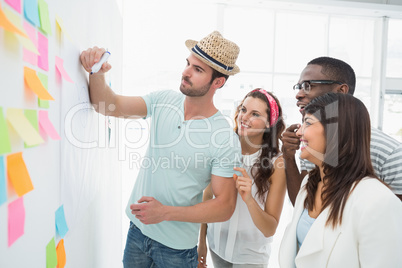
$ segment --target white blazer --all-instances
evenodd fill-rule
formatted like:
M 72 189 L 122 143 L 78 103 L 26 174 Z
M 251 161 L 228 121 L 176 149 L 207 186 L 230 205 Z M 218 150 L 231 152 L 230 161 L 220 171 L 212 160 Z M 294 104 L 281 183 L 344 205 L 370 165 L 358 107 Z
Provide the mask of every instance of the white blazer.
M 296 229 L 298 222 L 304 208 L 304 203 L 307 193 L 304 187 L 308 179 L 306 175 L 296 199 L 292 221 L 288 226 L 283 237 L 279 253 L 279 261 L 280 267 L 318 268 L 329 267 L 338 268 L 361 267 L 373 267 L 402 268 L 402 203 L 389 189 L 376 179 L 366 177 L 354 189 L 348 199 L 343 213 L 342 224 L 335 229 L 325 225 L 329 212 L 329 207 L 321 212 L 309 230 L 299 251 L 297 246 Z

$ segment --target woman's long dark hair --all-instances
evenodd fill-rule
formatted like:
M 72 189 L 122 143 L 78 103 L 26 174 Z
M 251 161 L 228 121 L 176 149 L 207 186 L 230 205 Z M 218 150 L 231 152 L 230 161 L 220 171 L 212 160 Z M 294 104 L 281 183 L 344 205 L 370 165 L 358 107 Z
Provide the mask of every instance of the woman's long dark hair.
M 276 156 L 280 152 L 279 143 L 279 139 L 282 133 L 285 129 L 285 125 L 282 116 L 282 110 L 278 100 L 271 92 L 266 92 L 274 98 L 278 106 L 278 119 L 276 123 L 268 128 L 265 129 L 263 136 L 263 141 L 261 145 L 261 153 L 259 158 L 253 166 L 251 170 L 251 174 L 257 187 L 257 195 L 260 200 L 263 201 L 264 195 L 269 189 L 271 182 L 271 178 L 270 178 L 274 171 L 274 167 L 271 159 Z M 237 119 L 239 115 L 239 112 L 246 98 L 251 97 L 260 99 L 267 104 L 267 109 L 268 121 L 270 117 L 271 109 L 267 97 L 264 93 L 260 92 L 258 88 L 248 93 L 237 108 L 234 119 L 235 123 L 234 131 L 238 134 L 238 128 Z M 270 126 L 271 122 L 269 122 Z
M 326 224 L 332 224 L 333 228 L 342 223 L 342 215 L 348 198 L 350 193 L 357 184 L 366 176 L 373 177 L 378 179 L 374 172 L 370 156 L 370 139 L 371 135 L 370 118 L 367 110 L 363 103 L 358 99 L 349 94 L 335 93 L 328 93 L 312 100 L 305 108 L 305 114 L 310 114 L 315 116 L 323 126 L 326 137 L 326 147 L 323 164 L 322 164 L 324 172 L 322 197 L 323 205 L 321 211 L 330 206 L 329 215 Z M 312 209 L 314 206 L 314 202 L 318 184 L 321 179 L 319 167 L 317 165 L 309 174 L 309 178 L 306 185 L 307 195 L 304 204 L 306 208 Z

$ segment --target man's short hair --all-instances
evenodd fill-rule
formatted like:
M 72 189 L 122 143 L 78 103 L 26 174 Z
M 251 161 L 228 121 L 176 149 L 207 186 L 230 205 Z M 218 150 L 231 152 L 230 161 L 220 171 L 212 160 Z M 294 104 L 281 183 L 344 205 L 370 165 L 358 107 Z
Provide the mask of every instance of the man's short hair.
M 348 93 L 352 95 L 354 94 L 356 79 L 355 73 L 353 69 L 350 65 L 345 62 L 341 60 L 329 57 L 321 57 L 311 60 L 307 65 L 318 65 L 322 67 L 322 72 L 332 80 L 335 80 L 346 84 L 350 87 Z
M 213 72 L 211 77 L 210 84 L 212 84 L 212 83 L 215 79 L 216 78 L 224 77 L 225 79 L 225 83 L 221 86 L 222 88 L 228 79 L 229 77 L 229 75 L 224 74 L 212 68 L 211 68 Z

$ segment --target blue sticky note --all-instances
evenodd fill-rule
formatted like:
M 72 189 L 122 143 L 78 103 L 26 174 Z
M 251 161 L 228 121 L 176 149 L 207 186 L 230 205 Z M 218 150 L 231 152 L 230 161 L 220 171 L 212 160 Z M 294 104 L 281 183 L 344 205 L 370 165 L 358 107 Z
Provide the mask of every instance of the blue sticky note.
M 65 219 L 64 208 L 62 204 L 57 210 L 55 214 L 56 218 L 56 229 L 61 238 L 65 238 L 64 237 L 68 231 L 68 227 Z
M 4 161 L 3 156 L 0 156 L 0 205 L 1 205 L 7 201 L 7 194 L 5 170 Z
M 35 26 L 41 27 L 40 26 L 39 14 L 38 1 L 36 0 L 24 0 L 24 13 L 25 17 L 29 22 Z

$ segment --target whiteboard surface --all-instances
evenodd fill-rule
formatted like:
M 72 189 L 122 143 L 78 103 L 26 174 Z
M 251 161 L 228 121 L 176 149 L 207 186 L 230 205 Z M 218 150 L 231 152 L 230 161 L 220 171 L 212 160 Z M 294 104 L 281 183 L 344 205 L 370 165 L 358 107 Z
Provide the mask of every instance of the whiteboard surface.
M 56 234 L 55 223 L 55 212 L 63 204 L 69 230 L 64 238 L 67 262 L 65 267 L 120 267 L 122 257 L 121 234 L 121 185 L 120 166 L 117 155 L 118 148 L 109 148 L 108 143 L 109 139 L 115 139 L 113 124 L 109 126 L 109 119 L 96 113 L 89 104 L 88 87 L 88 75 L 80 65 L 79 58 L 81 51 L 95 45 L 107 48 L 113 53 L 109 60 L 113 67 L 107 78 L 117 93 L 121 90 L 122 48 L 122 19 L 119 7 L 115 0 L 86 1 L 72 0 L 55 1 L 47 0 L 52 34 L 47 36 L 48 46 L 49 71 L 45 71 L 23 60 L 23 49 L 16 36 L 0 27 L 0 102 L 4 115 L 7 108 L 31 109 L 48 111 L 50 120 L 60 135 L 62 140 L 54 140 L 47 138 L 43 144 L 32 148 L 24 148 L 23 141 L 9 125 L 12 154 L 21 151 L 35 189 L 23 196 L 25 211 L 25 223 L 24 234 L 12 245 L 8 248 L 8 224 L 7 204 L 16 199 L 15 195 L 9 196 L 8 201 L 0 206 L 0 267 L 46 267 L 46 246 L 53 237 L 57 243 L 61 238 Z M 49 92 L 54 98 L 48 109 L 38 108 L 37 97 L 31 90 L 25 88 L 23 70 L 25 66 L 47 75 Z M 61 57 L 64 61 L 64 68 L 75 83 L 70 83 L 63 79 L 55 68 L 55 56 Z M 56 15 L 62 19 L 67 33 L 71 36 L 71 40 L 62 32 L 58 32 L 56 26 Z M 1 0 L 1 9 L 10 9 L 24 21 L 24 17 L 13 10 L 5 1 Z M 109 127 L 112 131 L 109 138 Z M 9 154 L 3 154 L 4 159 Z

